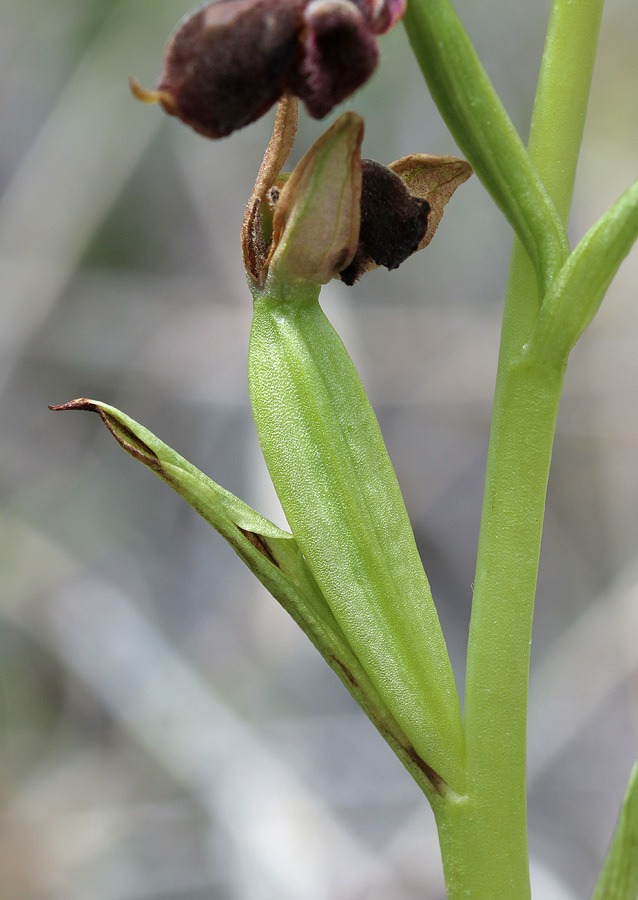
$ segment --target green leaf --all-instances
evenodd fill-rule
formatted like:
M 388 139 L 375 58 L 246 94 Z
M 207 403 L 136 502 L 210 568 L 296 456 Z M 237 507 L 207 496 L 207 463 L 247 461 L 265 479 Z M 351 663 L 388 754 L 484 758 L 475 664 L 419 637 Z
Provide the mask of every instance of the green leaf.
M 635 900 L 638 896 L 638 762 L 632 771 L 621 809 L 619 818 L 609 850 L 592 896 L 592 900 Z
M 432 95 L 452 135 L 477 174 L 516 232 L 532 261 L 543 292 L 561 266 L 569 251 L 565 229 L 546 189 L 457 16 L 448 0 L 410 0 L 403 21 L 414 52 Z
M 50 408 L 55 411 L 86 410 L 97 413 L 120 446 L 134 458 L 143 463 L 171 487 L 223 537 L 309 638 L 434 804 L 447 792 L 447 786 L 420 757 L 390 712 L 355 654 L 332 613 L 293 536 L 275 525 L 238 498 L 217 484 L 144 427 L 117 409 L 98 401 L 83 398 Z
M 638 178 L 582 239 L 568 258 L 544 299 L 526 349 L 527 359 L 560 366 L 564 365 L 571 349 L 594 317 L 610 283 L 638 237 Z
M 87 410 L 97 413 L 120 446 L 154 472 L 188 502 L 190 506 L 221 534 L 273 595 L 288 608 L 298 605 L 300 598 L 296 597 L 294 603 L 289 594 L 303 590 L 305 605 L 321 615 L 331 615 L 304 561 L 297 544 L 291 534 L 279 528 L 231 493 L 221 487 L 141 425 L 117 409 L 100 402 L 83 398 L 54 408 L 57 410 Z
M 389 708 L 419 753 L 457 793 L 464 791 L 464 734 L 459 700 L 445 642 L 399 486 L 372 408 L 346 349 L 319 306 L 317 295 L 267 281 L 264 293 L 256 291 L 249 354 L 249 384 L 255 424 L 268 469 L 291 529 L 340 627 Z

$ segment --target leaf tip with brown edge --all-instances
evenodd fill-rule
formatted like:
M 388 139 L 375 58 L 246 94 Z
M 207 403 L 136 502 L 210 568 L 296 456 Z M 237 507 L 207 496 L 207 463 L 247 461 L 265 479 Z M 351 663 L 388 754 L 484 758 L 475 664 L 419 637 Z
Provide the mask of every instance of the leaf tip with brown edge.
M 155 470 L 161 465 L 156 452 L 144 442 L 125 422 L 118 419 L 113 413 L 117 412 L 106 405 L 88 398 L 79 398 L 62 404 L 48 406 L 53 411 L 65 411 L 69 410 L 90 411 L 98 414 L 106 427 L 121 447 L 130 455 L 142 462 L 147 466 Z

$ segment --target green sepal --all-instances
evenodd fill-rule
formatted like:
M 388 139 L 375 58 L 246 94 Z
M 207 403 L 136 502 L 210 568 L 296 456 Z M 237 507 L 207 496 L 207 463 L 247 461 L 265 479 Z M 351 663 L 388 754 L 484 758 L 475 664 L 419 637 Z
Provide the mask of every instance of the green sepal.
M 172 488 L 226 540 L 242 560 L 305 633 L 391 747 L 434 805 L 450 793 L 448 786 L 420 757 L 388 709 L 344 635 L 313 576 L 294 537 L 271 522 L 234 495 L 220 486 L 137 422 L 117 409 L 98 401 L 83 398 L 50 408 L 55 411 L 85 410 L 97 413 L 117 442 L 127 453 L 150 469 Z
M 596 314 L 608 287 L 622 262 L 638 237 L 638 181 L 637 179 L 587 233 L 572 252 L 551 287 L 543 302 L 526 348 L 526 356 L 530 359 L 560 366 L 564 364 L 572 348 Z
M 632 770 L 611 844 L 598 880 L 592 896 L 592 900 L 635 900 L 638 896 L 638 762 Z

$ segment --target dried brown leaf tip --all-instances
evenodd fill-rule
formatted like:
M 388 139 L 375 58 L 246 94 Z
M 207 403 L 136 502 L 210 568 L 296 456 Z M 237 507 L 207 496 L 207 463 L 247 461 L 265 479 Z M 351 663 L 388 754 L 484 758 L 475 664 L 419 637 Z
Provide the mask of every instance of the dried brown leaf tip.
M 154 89 L 147 91 L 131 78 L 133 93 L 144 102 L 159 102 L 169 114 L 176 116 L 207 137 L 220 138 L 256 120 L 288 91 L 303 100 L 311 117 L 321 118 L 368 80 L 377 65 L 378 55 L 376 36 L 388 30 L 403 13 L 406 0 L 239 0 L 218 0 L 205 4 L 185 17 L 176 28 L 168 43 L 161 72 Z
M 440 222 L 445 206 L 458 186 L 470 177 L 472 169 L 466 161 L 452 157 L 414 154 L 396 161 L 387 167 L 371 160 L 362 160 L 361 226 L 358 249 L 350 265 L 340 272 L 341 280 L 352 286 L 364 273 L 380 266 L 395 269 L 413 253 L 429 244 Z

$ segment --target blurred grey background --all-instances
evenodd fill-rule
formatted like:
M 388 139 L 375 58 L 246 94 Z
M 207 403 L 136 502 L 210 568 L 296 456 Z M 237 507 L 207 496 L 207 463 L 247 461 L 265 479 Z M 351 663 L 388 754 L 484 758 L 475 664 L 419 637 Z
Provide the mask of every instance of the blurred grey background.
M 159 68 L 164 42 L 190 0 L 3 0 L 0 4 L 0 436 L 0 896 L 5 900 L 433 900 L 444 896 L 433 818 L 418 789 L 318 655 L 214 532 L 162 483 L 119 450 L 94 415 L 52 415 L 46 405 L 88 395 L 122 408 L 229 489 L 283 525 L 258 449 L 249 407 L 245 371 L 251 308 L 237 245 L 241 220 L 274 115 L 214 145 L 128 94 L 129 73 L 150 86 Z M 546 521 L 534 639 L 530 722 L 530 837 L 536 898 L 587 898 L 603 856 L 638 743 L 638 253 L 624 264 L 593 326 L 573 354 L 558 430 Z M 382 425 L 429 573 L 459 682 L 463 669 L 501 309 L 511 234 L 475 178 L 454 196 L 432 247 L 391 274 L 379 270 L 351 290 L 335 282 L 324 291 L 325 305 L 358 365 Z M 608 0 L 576 193 L 571 238 L 578 239 L 638 173 L 638 14 L 634 0 Z M 411 152 L 455 153 L 455 147 L 428 97 L 400 26 L 382 40 L 383 62 L 371 83 L 347 104 L 366 118 L 364 153 L 385 163 Z M 549 3 L 459 0 L 457 7 L 516 125 L 526 133 Z M 302 118 L 296 158 L 327 125 Z

